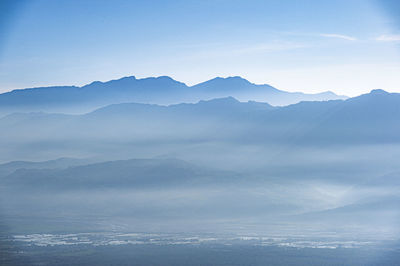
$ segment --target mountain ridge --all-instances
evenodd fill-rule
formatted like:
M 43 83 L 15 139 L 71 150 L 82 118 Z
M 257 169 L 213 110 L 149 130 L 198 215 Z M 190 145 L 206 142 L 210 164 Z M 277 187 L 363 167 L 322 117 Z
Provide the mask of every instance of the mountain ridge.
M 287 105 L 306 100 L 318 101 L 336 99 L 346 99 L 347 97 L 328 92 L 313 94 L 308 94 L 297 92 L 288 92 L 277 89 L 267 84 L 254 84 L 239 76 L 223 78 L 217 77 L 195 85 L 189 86 L 168 76 L 150 77 L 137 79 L 134 75 L 104 82 L 100 81 L 95 81 L 80 87 L 76 86 L 55 86 L 20 89 L 0 94 L 0 114 L 7 114 L 20 111 L 24 112 L 39 111 L 73 113 L 84 113 L 106 105 L 127 102 L 148 103 L 165 105 L 176 104 L 184 102 L 197 102 L 201 100 L 206 100 L 231 96 L 241 101 L 251 101 L 266 102 L 275 106 Z

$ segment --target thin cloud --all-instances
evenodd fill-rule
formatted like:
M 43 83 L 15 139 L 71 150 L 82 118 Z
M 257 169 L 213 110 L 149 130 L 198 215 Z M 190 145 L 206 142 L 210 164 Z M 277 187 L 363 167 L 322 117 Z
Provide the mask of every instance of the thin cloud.
M 396 34 L 398 35 L 382 35 L 376 38 L 377 41 L 384 41 L 389 42 L 396 41 L 400 41 L 400 34 Z
M 320 36 L 330 38 L 335 38 L 351 41 L 356 41 L 357 39 L 357 38 L 350 36 L 338 34 L 320 34 Z
M 237 49 L 233 49 L 232 53 L 239 54 L 253 53 L 262 52 L 271 52 L 280 51 L 291 50 L 295 49 L 306 48 L 307 46 L 303 44 L 295 43 L 284 43 L 275 42 L 271 43 L 268 43 L 252 45 L 246 47 L 242 47 Z
M 311 46 L 300 43 L 280 42 L 276 41 L 276 42 L 263 43 L 243 45 L 215 45 L 215 47 L 209 47 L 202 49 L 195 49 L 187 55 L 183 57 L 186 60 L 190 59 L 191 60 L 209 58 L 217 58 L 237 56 L 252 55 L 256 55 L 268 53 L 272 53 L 282 51 L 286 51 L 298 49 L 307 48 Z M 198 47 L 201 48 L 201 46 Z

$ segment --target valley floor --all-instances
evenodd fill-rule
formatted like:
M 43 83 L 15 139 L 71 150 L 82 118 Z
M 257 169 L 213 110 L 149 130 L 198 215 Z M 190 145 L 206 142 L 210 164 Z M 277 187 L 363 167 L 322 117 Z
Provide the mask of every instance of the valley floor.
M 309 238 L 303 237 L 290 238 L 247 235 L 229 236 L 174 234 L 100 232 L 95 233 L 61 234 L 44 234 L 10 235 L 1 240 L 1 265 L 172 265 L 299 265 L 399 265 L 400 259 L 400 250 L 396 241 L 387 241 L 383 242 L 362 240 L 336 239 L 332 237 Z

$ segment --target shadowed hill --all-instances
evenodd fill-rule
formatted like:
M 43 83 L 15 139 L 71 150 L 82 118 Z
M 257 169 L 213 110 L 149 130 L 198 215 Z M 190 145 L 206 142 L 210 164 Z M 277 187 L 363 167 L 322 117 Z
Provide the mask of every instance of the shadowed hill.
M 21 188 L 37 190 L 60 189 L 60 190 L 81 189 L 141 188 L 149 187 L 154 188 L 173 188 L 191 185 L 191 186 L 206 185 L 208 184 L 217 185 L 221 182 L 231 182 L 237 180 L 236 174 L 227 172 L 208 169 L 191 164 L 181 160 L 173 159 L 131 159 L 129 160 L 124 160 L 103 162 L 83 165 L 72 166 L 65 168 L 39 168 L 33 169 L 19 168 L 12 173 L 2 178 L 2 184 Z

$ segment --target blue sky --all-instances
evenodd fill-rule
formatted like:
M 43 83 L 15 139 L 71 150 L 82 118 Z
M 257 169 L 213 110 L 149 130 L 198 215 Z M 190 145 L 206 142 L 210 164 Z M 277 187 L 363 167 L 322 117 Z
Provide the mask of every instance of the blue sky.
M 167 75 L 191 85 L 218 76 L 232 76 L 239 75 L 255 83 L 268 83 L 280 89 L 291 91 L 318 92 L 330 90 L 340 94 L 356 95 L 378 88 L 400 92 L 400 33 L 396 1 L 349 0 L 323 1 L 312 0 L 308 1 L 237 1 L 233 0 L 195 1 L 64 1 L 36 0 L 26 1 L 0 1 L 0 92 L 18 88 L 54 85 L 82 85 L 95 80 L 104 81 L 130 75 L 141 77 Z

